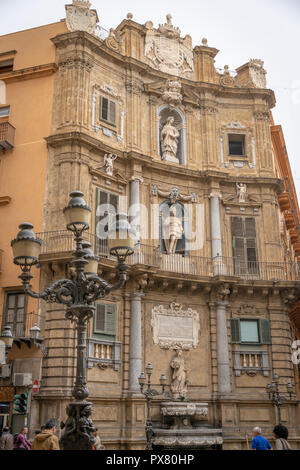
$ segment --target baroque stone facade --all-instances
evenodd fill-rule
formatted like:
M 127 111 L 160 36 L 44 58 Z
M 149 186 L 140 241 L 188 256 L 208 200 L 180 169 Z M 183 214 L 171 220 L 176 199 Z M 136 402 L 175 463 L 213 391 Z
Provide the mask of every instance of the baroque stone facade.
M 205 425 L 194 444 L 188 439 L 178 438 L 175 445 L 221 446 L 225 449 L 246 449 L 245 434 L 258 424 L 271 440 L 276 413 L 264 389 L 276 370 L 284 384 L 293 379 L 289 319 L 283 293 L 297 290 L 298 271 L 295 264 L 285 262 L 280 249 L 280 229 L 277 214 L 278 196 L 282 191 L 282 183 L 275 173 L 271 149 L 270 111 L 275 104 L 274 92 L 266 88 L 262 61 L 252 60 L 237 70 L 233 78 L 227 69 L 220 75 L 213 63 L 218 50 L 208 46 L 206 40 L 193 48 L 191 37 L 181 38 L 169 15 L 166 23 L 155 29 L 150 21 L 143 25 L 134 21 L 131 14 L 103 40 L 99 36 L 89 4 L 74 1 L 72 11 L 67 11 L 69 31 L 55 36 L 52 41 L 56 51 L 56 66 L 51 133 L 47 136 L 48 154 L 47 186 L 41 267 L 41 287 L 69 272 L 72 249 L 71 235 L 65 232 L 62 211 L 72 190 L 80 188 L 94 213 L 88 237 L 100 258 L 99 273 L 109 280 L 115 277 L 114 262 L 109 256 L 102 230 L 116 208 L 129 213 L 132 225 L 137 229 L 137 246 L 130 262 L 129 280 L 124 288 L 113 293 L 97 307 L 97 317 L 89 325 L 88 352 L 88 372 L 89 400 L 93 402 L 93 421 L 101 430 L 101 438 L 107 449 L 145 449 L 145 400 L 139 392 L 138 376 L 151 360 L 154 369 L 153 382 L 157 385 L 163 372 L 172 383 L 174 351 L 179 349 L 186 370 L 188 409 L 195 411 L 202 403 L 201 423 Z M 55 410 L 56 417 L 66 420 L 65 407 L 70 398 L 75 368 L 75 331 L 60 306 L 40 304 L 46 327 L 42 331 L 48 354 L 43 360 L 42 383 L 37 399 L 42 420 Z M 283 404 L 283 422 L 289 426 L 291 444 L 299 449 L 300 439 L 297 405 L 295 401 Z M 178 133 L 174 162 L 163 158 L 161 132 L 169 116 Z M 157 431 L 156 444 L 158 448 L 171 440 L 162 430 L 161 396 L 152 402 L 152 417 Z M 167 249 L 162 232 L 162 226 L 171 212 L 183 231 L 179 238 L 169 224 L 173 250 Z M 91 21 L 83 24 L 74 21 L 75 8 L 85 8 Z

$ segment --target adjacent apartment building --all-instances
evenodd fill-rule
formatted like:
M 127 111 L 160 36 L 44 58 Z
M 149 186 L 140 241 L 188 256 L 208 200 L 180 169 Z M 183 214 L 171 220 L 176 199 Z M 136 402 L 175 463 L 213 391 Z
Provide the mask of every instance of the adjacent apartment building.
M 13 266 L 9 243 L 16 233 L 18 223 L 26 219 L 32 222 L 43 243 L 39 270 L 35 272 L 35 289 L 42 288 L 61 277 L 72 276 L 71 260 L 74 247 L 71 234 L 66 230 L 62 212 L 73 189 L 81 190 L 94 214 L 88 238 L 99 258 L 99 274 L 109 281 L 115 278 L 115 261 L 108 255 L 106 230 L 117 211 L 128 212 L 136 232 L 136 250 L 130 261 L 129 279 L 125 287 L 98 303 L 95 318 L 89 324 L 87 369 L 90 399 L 93 403 L 93 421 L 101 430 L 101 438 L 107 449 L 145 449 L 146 398 L 140 394 L 138 377 L 150 361 L 153 366 L 153 386 L 158 387 L 161 373 L 167 375 L 167 395 L 157 397 L 152 403 L 155 448 L 206 448 L 247 449 L 247 436 L 255 424 L 271 439 L 276 413 L 266 390 L 275 372 L 279 375 L 282 393 L 286 393 L 288 383 L 295 383 L 295 372 L 291 357 L 294 338 L 290 328 L 290 306 L 299 296 L 299 259 L 294 256 L 287 258 L 282 248 L 282 231 L 279 208 L 287 187 L 275 158 L 271 110 L 275 105 L 275 94 L 268 88 L 262 60 L 252 59 L 231 73 L 228 66 L 218 71 L 214 64 L 218 52 L 204 37 L 201 45 L 193 46 L 191 36 L 181 37 L 180 29 L 173 25 L 171 15 L 157 27 L 150 21 L 139 25 L 130 12 L 117 28 L 106 32 L 97 25 L 98 17 L 88 1 L 73 0 L 73 5 L 66 5 L 66 21 L 0 38 L 1 57 L 15 68 L 2 73 L 7 88 L 6 117 L 1 118 L 15 128 L 15 141 L 1 156 L 1 196 L 8 201 L 0 209 L 10 228 L 1 227 L 0 240 L 3 257 L 1 280 L 2 326 L 16 322 L 19 299 L 11 300 L 13 310 L 10 316 L 9 295 L 21 295 L 17 269 Z M 32 401 L 31 426 L 36 429 L 50 417 L 64 419 L 75 376 L 75 328 L 65 317 L 64 307 L 55 304 L 33 303 L 28 299 L 27 312 L 34 311 L 39 317 L 40 337 L 34 343 L 41 365 L 38 392 Z M 289 425 L 291 446 L 300 449 L 300 432 L 297 400 L 293 397 L 282 406 L 282 422 Z M 174 438 L 173 418 L 179 403 L 183 409 L 182 414 L 189 417 L 188 425 L 180 422 Z M 12 360 L 21 350 L 16 343 L 7 358 Z M 24 350 L 28 344 L 16 338 Z

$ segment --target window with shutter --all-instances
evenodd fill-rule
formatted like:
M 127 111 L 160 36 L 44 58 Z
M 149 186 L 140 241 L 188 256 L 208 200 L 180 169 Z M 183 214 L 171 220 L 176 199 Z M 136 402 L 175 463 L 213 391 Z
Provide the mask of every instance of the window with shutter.
M 115 217 L 118 212 L 119 199 L 117 195 L 104 191 L 99 188 L 96 188 L 96 201 L 95 224 L 95 229 L 96 233 L 95 242 L 95 254 L 100 254 L 107 255 L 107 232 L 114 221 Z
M 116 103 L 104 97 L 101 97 L 100 102 L 100 120 L 104 121 L 114 126 L 116 125 Z
M 256 274 L 258 270 L 257 253 L 256 233 L 255 220 L 254 218 L 231 217 L 232 246 L 234 262 L 234 271 L 236 275 L 249 274 Z
M 242 343 L 259 343 L 260 341 L 259 334 L 258 321 L 256 320 L 240 320 L 241 340 Z
M 260 319 L 260 340 L 262 344 L 271 344 L 271 339 L 270 324 L 269 320 L 264 319 Z
M 93 334 L 95 337 L 113 341 L 115 340 L 116 332 L 116 306 L 112 304 L 102 304 L 98 303 L 96 306 L 96 311 L 94 321 L 94 327 Z
M 10 326 L 13 336 L 20 337 L 24 337 L 26 329 L 26 298 L 24 292 L 14 292 L 12 293 L 7 293 L 6 302 L 5 313 L 3 316 L 3 322 L 2 327 L 6 326 Z
M 240 319 L 233 319 L 233 318 L 230 320 L 231 324 L 231 342 L 234 343 L 239 343 L 241 342 L 240 325 Z

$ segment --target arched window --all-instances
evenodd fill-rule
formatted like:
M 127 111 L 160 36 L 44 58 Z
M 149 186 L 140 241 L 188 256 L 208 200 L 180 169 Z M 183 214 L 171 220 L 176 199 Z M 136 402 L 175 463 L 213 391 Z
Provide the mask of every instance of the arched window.
M 185 165 L 186 163 L 186 125 L 185 118 L 181 111 L 177 109 L 170 109 L 168 105 L 162 105 L 158 110 L 158 144 L 159 152 L 162 159 L 163 155 L 162 142 L 161 138 L 162 130 L 166 124 L 169 117 L 175 118 L 172 124 L 176 128 L 179 133 L 177 149 L 176 158 L 180 164 Z
M 160 252 L 167 254 L 177 254 L 188 255 L 188 221 L 187 212 L 183 204 L 178 201 L 172 205 L 169 199 L 160 204 L 159 219 L 159 230 Z

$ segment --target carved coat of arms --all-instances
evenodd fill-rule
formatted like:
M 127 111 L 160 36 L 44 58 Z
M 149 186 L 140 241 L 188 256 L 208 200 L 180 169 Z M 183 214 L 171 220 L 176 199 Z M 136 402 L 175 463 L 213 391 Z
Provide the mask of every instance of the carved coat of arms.
M 66 5 L 66 24 L 69 31 L 85 31 L 91 34 L 94 34 L 96 25 L 98 21 L 98 16 L 96 10 L 90 10 L 91 5 L 89 1 L 83 0 L 73 0 L 72 5 Z
M 172 25 L 171 19 L 171 15 L 167 15 L 167 23 L 159 26 L 158 30 L 154 29 L 152 22 L 147 22 L 146 25 L 147 30 L 145 42 L 145 49 L 144 54 L 153 64 L 156 68 L 164 72 L 174 75 L 183 75 L 187 73 L 193 72 L 194 68 L 193 58 L 192 39 L 187 35 L 183 40 L 180 36 L 180 30 Z

